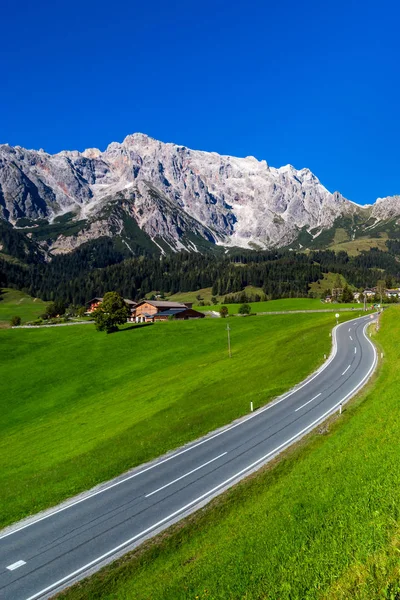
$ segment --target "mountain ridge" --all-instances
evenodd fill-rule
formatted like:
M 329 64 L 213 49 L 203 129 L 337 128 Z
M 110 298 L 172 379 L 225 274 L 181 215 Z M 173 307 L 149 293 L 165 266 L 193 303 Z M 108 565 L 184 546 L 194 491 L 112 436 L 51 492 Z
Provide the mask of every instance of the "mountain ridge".
M 202 246 L 255 248 L 304 247 L 298 240 L 310 238 L 310 243 L 335 226 L 336 221 L 344 218 L 359 222 L 355 230 L 349 229 L 349 235 L 370 231 L 388 221 L 397 221 L 391 227 L 397 229 L 400 212 L 400 196 L 380 198 L 372 205 L 360 205 L 345 198 L 338 192 L 330 193 L 308 168 L 297 170 L 291 164 L 276 168 L 251 156 L 243 158 L 191 149 L 171 143 L 163 143 L 140 132 L 126 136 L 123 142 L 111 142 L 103 152 L 95 147 L 80 152 L 75 150 L 50 154 L 42 150 L 28 150 L 18 146 L 0 145 L 0 218 L 35 238 L 44 229 L 50 234 L 39 242 L 51 254 L 69 252 L 86 242 L 105 236 L 116 238 L 129 247 L 138 230 L 162 253 L 181 250 L 200 251 Z M 69 224 L 66 232 L 61 226 L 49 231 L 54 224 L 62 221 Z

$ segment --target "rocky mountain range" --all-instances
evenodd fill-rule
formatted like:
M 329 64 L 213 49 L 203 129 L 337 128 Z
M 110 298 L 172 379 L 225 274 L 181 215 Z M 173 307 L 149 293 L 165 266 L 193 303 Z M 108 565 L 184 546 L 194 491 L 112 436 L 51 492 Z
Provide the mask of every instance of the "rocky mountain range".
M 83 243 L 104 236 L 111 236 L 134 253 L 134 245 L 149 245 L 154 251 L 168 252 L 184 249 L 195 251 L 213 247 L 229 247 L 258 248 L 315 246 L 339 225 L 346 230 L 349 238 L 379 235 L 387 228 L 392 232 L 400 231 L 400 196 L 378 199 L 373 205 L 361 206 L 346 199 L 338 192 L 330 193 L 308 169 L 297 170 L 290 165 L 278 168 L 270 167 L 265 160 L 259 161 L 253 157 L 240 158 L 193 150 L 174 144 L 161 142 L 139 133 L 127 136 L 122 143 L 113 142 L 105 150 L 65 151 L 52 155 L 43 151 L 27 150 L 18 146 L 0 145 L 0 218 L 38 242 L 50 254 L 69 252 Z

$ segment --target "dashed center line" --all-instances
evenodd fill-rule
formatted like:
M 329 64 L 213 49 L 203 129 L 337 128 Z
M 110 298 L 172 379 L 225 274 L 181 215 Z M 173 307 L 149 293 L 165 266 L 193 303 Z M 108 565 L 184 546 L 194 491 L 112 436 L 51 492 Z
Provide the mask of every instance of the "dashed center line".
M 352 342 L 353 340 L 353 339 L 351 335 L 349 337 Z
M 354 350 L 354 354 L 358 353 L 357 352 L 357 348 L 355 346 Z
M 303 408 L 317 398 L 322 394 L 320 393 L 318 394 L 310 400 L 301 406 L 299 408 L 295 409 L 295 413 L 296 412 Z
M 20 560 L 6 567 L 9 571 L 12 571 L 17 569 L 22 566 L 26 564 L 26 562 L 22 560 Z
M 349 365 L 342 374 L 342 376 L 350 369 L 351 365 Z
M 147 498 L 160 491 L 170 486 L 184 478 L 197 471 L 201 469 L 220 458 L 227 454 L 227 452 L 225 452 L 203 464 L 187 473 L 172 481 L 157 489 L 150 493 L 145 496 Z

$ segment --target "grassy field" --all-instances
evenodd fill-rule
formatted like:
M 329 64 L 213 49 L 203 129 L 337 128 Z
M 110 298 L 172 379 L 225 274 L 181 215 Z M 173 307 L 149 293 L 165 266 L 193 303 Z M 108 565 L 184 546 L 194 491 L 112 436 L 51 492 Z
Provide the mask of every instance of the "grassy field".
M 22 320 L 22 323 L 36 319 L 44 312 L 46 303 L 38 298 L 33 298 L 17 290 L 5 288 L 1 290 L 0 297 L 0 328 L 9 326 L 10 321 L 13 316 L 20 316 Z
M 329 309 L 333 310 L 345 308 L 362 308 L 361 304 L 354 303 L 344 304 L 328 304 L 323 302 L 319 299 L 305 298 L 285 298 L 287 299 L 269 300 L 271 301 L 251 303 L 250 304 L 252 312 L 258 313 L 263 312 L 302 310 L 323 310 Z M 193 308 L 200 311 L 209 311 L 211 310 L 220 311 L 221 304 L 213 306 L 208 306 L 204 307 L 198 306 L 194 306 Z M 238 314 L 241 304 L 227 304 L 229 314 Z
M 200 511 L 188 519 L 185 526 L 175 525 L 167 532 L 60 596 L 69 600 L 106 600 L 139 598 L 143 600 L 226 599 L 335 600 L 397 600 L 400 596 L 400 450 L 399 371 L 400 307 L 392 307 L 383 314 L 381 329 L 376 338 L 386 354 L 377 376 L 341 416 L 332 418 L 329 424 L 287 452 L 284 458 L 213 501 L 211 509 Z
M 12 329 L 0 332 L 0 369 L 2 413 L 0 451 L 0 512 L 3 525 L 90 487 L 247 413 L 251 401 L 258 407 L 293 386 L 321 363 L 323 354 L 329 352 L 331 340 L 328 334 L 335 320 L 331 314 L 239 318 L 231 323 L 232 359 L 227 358 L 226 321 L 222 319 L 163 323 L 142 327 L 131 327 L 111 335 L 97 332 L 91 325 L 34 330 Z M 346 319 L 353 315 L 344 313 L 340 319 Z

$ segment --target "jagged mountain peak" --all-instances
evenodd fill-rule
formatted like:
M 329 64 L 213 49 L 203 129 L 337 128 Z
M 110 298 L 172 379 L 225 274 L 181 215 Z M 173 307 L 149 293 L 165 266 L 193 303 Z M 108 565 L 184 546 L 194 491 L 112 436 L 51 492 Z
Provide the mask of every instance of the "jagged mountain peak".
M 400 215 L 400 196 L 382 199 L 367 209 L 347 200 L 338 192 L 330 193 L 308 168 L 297 169 L 290 164 L 277 168 L 269 166 L 267 162 L 251 156 L 243 158 L 191 149 L 181 145 L 161 142 L 142 133 L 133 133 L 120 142 L 111 142 L 104 151 L 91 147 L 82 152 L 75 150 L 54 154 L 5 145 L 0 145 L 0 216 L 15 226 L 21 219 L 45 219 L 52 223 L 67 215 L 79 225 L 69 228 L 74 232 L 67 241 L 60 235 L 49 242 L 62 251 L 100 235 L 122 236 L 127 229 L 126 218 L 153 240 L 162 239 L 173 249 L 186 247 L 181 240 L 191 233 L 215 244 L 248 247 L 288 246 L 305 227 L 309 231 L 322 231 L 331 227 L 337 218 L 365 213 L 377 220 L 393 218 Z

